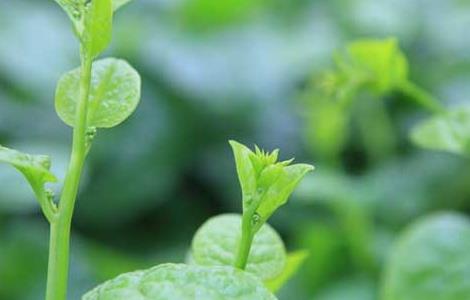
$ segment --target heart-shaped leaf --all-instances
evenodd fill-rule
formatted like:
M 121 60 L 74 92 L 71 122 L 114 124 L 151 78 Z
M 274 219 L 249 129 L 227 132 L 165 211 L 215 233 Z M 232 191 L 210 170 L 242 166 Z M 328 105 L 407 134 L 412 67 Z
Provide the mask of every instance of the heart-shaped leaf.
M 276 299 L 263 285 L 257 278 L 243 271 L 230 267 L 211 267 L 191 266 L 180 264 L 165 264 L 144 271 L 140 271 L 124 274 L 102 284 L 83 296 L 82 300 L 167 300 L 171 299 L 186 300 L 193 300 L 197 299 L 206 300 L 272 300 Z
M 192 244 L 192 261 L 196 264 L 206 266 L 234 265 L 241 237 L 241 225 L 242 219 L 240 215 L 232 214 L 225 214 L 211 218 L 203 224 L 195 234 Z M 255 236 L 253 241 L 248 260 L 246 271 L 255 275 L 264 280 L 270 279 L 279 275 L 285 269 L 286 255 L 284 244 L 278 234 L 268 224 L 264 224 Z
M 93 58 L 99 55 L 103 51 L 104 51 L 111 41 L 112 31 L 113 9 L 113 5 L 112 0 L 92 0 L 91 3 L 86 6 L 84 24 L 83 42 L 88 55 L 89 55 Z
M 470 294 L 470 222 L 466 216 L 453 213 L 441 213 L 424 219 L 411 226 L 399 239 L 395 246 L 387 266 L 383 284 L 383 294 L 381 300 L 415 300 L 419 299 L 434 300 L 460 300 L 467 299 Z
M 419 146 L 430 149 L 447 151 L 459 154 L 470 154 L 470 106 L 461 107 L 452 109 L 448 113 L 435 116 L 421 122 L 414 128 L 411 134 L 412 140 Z
M 107 58 L 94 63 L 92 69 L 92 77 L 89 101 L 87 121 L 87 126 L 92 126 L 100 128 L 108 128 L 113 127 L 121 123 L 131 115 L 139 103 L 140 97 L 141 80 L 139 74 L 126 61 L 112 58 Z M 55 104 L 58 115 L 67 125 L 74 126 L 77 104 L 79 97 L 80 67 L 63 75 L 59 81 L 56 93 L 56 99 Z

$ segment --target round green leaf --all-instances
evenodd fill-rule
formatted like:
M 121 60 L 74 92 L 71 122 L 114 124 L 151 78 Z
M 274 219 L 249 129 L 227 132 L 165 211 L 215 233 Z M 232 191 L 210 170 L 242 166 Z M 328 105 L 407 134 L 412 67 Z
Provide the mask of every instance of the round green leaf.
M 195 264 L 207 266 L 234 265 L 235 260 L 238 249 L 241 236 L 241 223 L 242 219 L 240 215 L 232 214 L 224 214 L 210 219 L 204 223 L 195 235 L 192 244 L 192 257 Z M 286 262 L 286 253 L 284 245 L 279 235 L 268 224 L 264 224 L 255 236 L 250 253 L 246 270 L 264 280 L 272 279 L 279 275 L 284 269 Z
M 180 264 L 165 264 L 144 271 L 140 271 L 124 274 L 102 284 L 83 296 L 82 300 L 166 300 L 170 299 L 187 300 L 272 300 L 276 299 L 263 285 L 258 279 L 247 273 L 231 267 L 211 267 L 191 266 Z
M 418 299 L 435 300 L 460 300 L 467 299 L 470 294 L 470 222 L 465 216 L 449 213 L 442 213 L 424 219 L 413 225 L 400 237 L 393 251 L 386 270 L 383 289 L 383 300 L 414 300 Z
M 91 127 L 106 128 L 114 127 L 128 118 L 136 108 L 140 99 L 141 80 L 139 74 L 126 61 L 113 58 L 106 58 L 93 63 L 92 74 L 92 79 L 89 98 L 87 126 Z M 56 93 L 56 99 L 55 104 L 58 115 L 65 123 L 73 127 L 75 123 L 76 108 L 79 95 L 80 67 L 63 75 L 59 81 Z

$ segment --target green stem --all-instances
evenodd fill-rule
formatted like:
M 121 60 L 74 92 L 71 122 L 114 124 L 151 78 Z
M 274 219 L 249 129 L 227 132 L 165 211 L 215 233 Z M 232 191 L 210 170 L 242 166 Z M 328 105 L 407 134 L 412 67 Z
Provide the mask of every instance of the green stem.
M 82 48 L 81 63 L 80 90 L 75 122 L 73 133 L 73 140 L 71 157 L 60 200 L 57 215 L 51 224 L 49 258 L 46 300 L 65 300 L 67 292 L 68 273 L 69 263 L 69 249 L 71 222 L 76 198 L 83 166 L 86 156 L 86 133 L 87 109 L 91 78 L 92 59 Z
M 242 220 L 242 234 L 240 243 L 235 262 L 235 267 L 244 270 L 246 267 L 247 262 L 251 247 L 255 233 L 252 227 L 252 218 L 253 214 L 250 212 L 246 212 L 248 213 L 244 213 Z
M 399 90 L 403 93 L 411 98 L 415 101 L 420 105 L 424 107 L 433 113 L 444 113 L 445 109 L 441 103 L 429 93 L 411 82 L 405 81 L 398 86 Z

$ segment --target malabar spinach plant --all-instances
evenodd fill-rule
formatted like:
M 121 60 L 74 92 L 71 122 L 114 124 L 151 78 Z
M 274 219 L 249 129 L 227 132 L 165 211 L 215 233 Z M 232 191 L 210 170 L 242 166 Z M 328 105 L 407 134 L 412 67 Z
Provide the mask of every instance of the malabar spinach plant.
M 306 164 L 291 164 L 292 160 L 278 162 L 278 149 L 270 153 L 260 150 L 257 146 L 254 152 L 236 141 L 230 141 L 235 156 L 236 166 L 242 192 L 243 214 L 225 214 L 211 218 L 202 225 L 194 236 L 187 260 L 187 264 L 163 264 L 147 270 L 124 274 L 102 284 L 85 295 L 84 300 L 126 299 L 131 300 L 159 300 L 167 299 L 190 300 L 197 299 L 214 300 L 218 299 L 235 300 L 241 299 L 246 300 L 276 299 L 273 294 L 294 274 L 308 254 L 304 250 L 287 254 L 282 240 L 275 230 L 266 223 L 270 216 L 285 203 L 300 181 L 314 167 Z
M 55 98 L 55 107 L 58 115 L 65 123 L 73 128 L 73 139 L 69 165 L 63 183 L 62 192 L 58 200 L 47 184 L 58 182 L 57 178 L 50 171 L 51 161 L 48 156 L 27 154 L 0 146 L 0 161 L 11 164 L 22 173 L 31 186 L 45 217 L 50 224 L 50 242 L 46 297 L 47 300 L 66 300 L 69 263 L 69 250 L 71 223 L 84 163 L 98 129 L 114 127 L 122 122 L 132 114 L 140 99 L 140 76 L 127 62 L 116 58 L 96 59 L 107 47 L 111 40 L 113 12 L 130 0 L 56 0 L 70 18 L 74 32 L 79 42 L 81 64 L 79 68 L 65 73 L 58 82 Z
M 371 157 L 382 155 L 391 150 L 387 149 L 393 147 L 394 141 L 389 118 L 384 107 L 383 98 L 393 92 L 398 92 L 421 107 L 435 114 L 440 114 L 445 111 L 440 102 L 429 93 L 414 83 L 409 77 L 409 65 L 406 57 L 395 38 L 385 39 L 363 39 L 351 42 L 346 47 L 335 52 L 333 56 L 334 66 L 313 76 L 301 98 L 305 106 L 306 134 L 308 143 L 312 145 L 316 153 L 331 161 L 337 161 L 345 146 L 351 134 L 351 124 L 356 125 L 367 151 Z M 362 110 L 359 116 L 352 121 L 354 113 L 358 109 Z M 361 101 L 367 99 L 371 101 Z

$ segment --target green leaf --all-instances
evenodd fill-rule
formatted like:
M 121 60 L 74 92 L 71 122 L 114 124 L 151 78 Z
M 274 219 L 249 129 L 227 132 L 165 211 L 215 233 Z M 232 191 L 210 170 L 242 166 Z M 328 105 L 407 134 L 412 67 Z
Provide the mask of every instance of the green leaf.
M 246 204 L 245 200 L 253 197 L 256 193 L 256 181 L 255 170 L 252 164 L 250 157 L 252 153 L 250 149 L 243 145 L 235 141 L 231 140 L 229 142 L 232 148 L 234 154 L 237 172 L 240 184 L 242 191 L 244 202 L 244 208 Z
M 293 160 L 278 162 L 278 150 L 268 153 L 263 151 L 256 147 L 256 153 L 245 146 L 235 141 L 230 141 L 234 153 L 237 171 L 242 191 L 243 199 L 243 207 L 244 211 L 252 209 L 255 204 L 255 210 L 261 218 L 263 223 L 271 216 L 276 209 L 287 202 L 288 198 L 305 174 L 314 169 L 312 165 L 300 164 L 289 165 Z
M 265 282 L 265 284 L 268 288 L 270 290 L 274 293 L 278 291 L 290 278 L 296 274 L 298 270 L 302 265 L 305 260 L 309 255 L 309 252 L 305 250 L 298 250 L 300 251 L 293 252 L 288 254 L 285 267 L 281 274 L 276 277 Z
M 394 88 L 402 82 L 407 81 L 408 73 L 408 64 L 405 56 L 400 49 L 396 38 L 390 38 L 382 40 L 371 40 L 365 39 L 350 43 L 342 57 L 339 53 L 336 58 L 338 67 L 353 80 L 357 80 L 359 78 L 373 89 L 381 93 L 386 92 Z
M 195 234 L 192 244 L 192 259 L 195 264 L 206 266 L 234 265 L 238 248 L 241 237 L 241 225 L 242 219 L 240 215 L 232 214 L 224 214 L 210 219 L 203 224 Z M 284 270 L 286 261 L 286 254 L 284 245 L 278 234 L 268 224 L 264 224 L 254 238 L 248 259 L 246 271 L 255 275 L 264 280 L 271 279 L 277 276 Z
M 116 11 L 123 6 L 133 0 L 113 0 L 112 2 L 113 6 L 113 10 Z
M 46 218 L 51 221 L 56 208 L 52 200 L 48 195 L 48 192 L 45 187 L 45 184 L 49 182 L 56 182 L 57 180 L 55 176 L 50 171 L 51 162 L 49 156 L 39 155 L 31 155 L 23 153 L 7 148 L 0 146 L 0 162 L 2 162 L 10 164 L 20 171 L 27 180 L 33 190 Z
M 467 299 L 470 294 L 470 286 L 469 282 L 470 274 L 470 221 L 466 216 L 453 213 L 440 213 L 423 219 L 413 225 L 400 237 L 393 250 L 387 265 L 383 285 L 383 294 L 381 300 L 414 300 L 418 299 L 435 300 L 460 300 Z
M 108 128 L 116 126 L 128 118 L 136 108 L 140 100 L 140 94 L 141 82 L 139 74 L 126 62 L 123 60 L 111 58 L 106 58 L 93 63 L 91 87 L 90 91 L 87 121 L 87 126 L 92 126 L 100 128 Z M 55 104 L 58 115 L 67 125 L 74 126 L 77 103 L 79 96 L 80 67 L 63 75 L 59 81 L 56 93 L 56 99 Z
M 187 300 L 201 299 L 208 300 L 272 300 L 276 299 L 263 285 L 257 278 L 243 271 L 230 267 L 211 267 L 191 266 L 180 264 L 164 264 L 147 270 L 123 274 L 102 284 L 83 296 L 82 300 L 166 300 L 170 299 Z
M 0 146 L 0 162 L 2 162 L 10 164 L 20 171 L 26 178 L 32 186 L 41 185 L 48 182 L 55 182 L 58 180 L 56 178 L 50 171 L 51 162 L 49 156 L 39 155 L 31 155 L 19 152 L 15 150 Z
M 411 136 L 412 140 L 418 145 L 425 148 L 436 150 L 442 150 L 460 154 L 470 154 L 470 106 L 455 108 L 451 110 L 446 114 L 438 115 L 432 117 L 419 123 L 412 131 Z
M 260 215 L 263 220 L 267 220 L 279 207 L 286 203 L 289 197 L 305 175 L 309 172 L 313 170 L 313 166 L 306 164 L 295 164 L 283 168 L 283 172 L 277 178 L 268 188 L 256 212 Z
M 67 14 L 72 22 L 73 25 L 77 32 L 81 32 L 82 20 L 83 14 L 84 16 L 85 8 L 84 1 L 82 0 L 55 0 L 62 8 Z
M 97 56 L 107 48 L 111 40 L 112 32 L 113 6 L 112 0 L 91 0 L 91 2 L 86 8 L 84 23 L 85 25 L 83 36 L 83 41 L 88 55 L 89 55 L 93 58 Z

